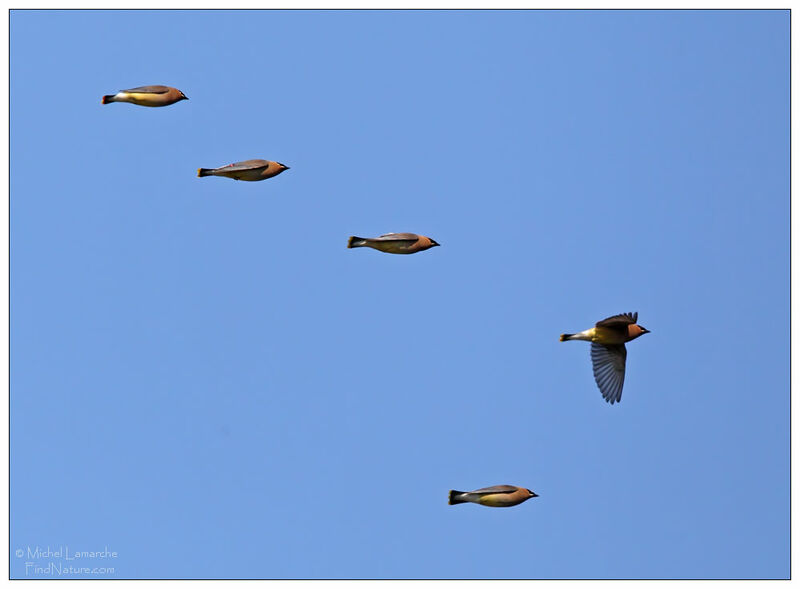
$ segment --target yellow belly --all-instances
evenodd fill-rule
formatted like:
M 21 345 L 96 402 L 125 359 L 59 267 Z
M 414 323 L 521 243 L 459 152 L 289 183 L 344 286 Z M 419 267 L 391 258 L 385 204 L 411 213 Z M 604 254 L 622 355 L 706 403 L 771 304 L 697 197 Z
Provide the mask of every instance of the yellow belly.
M 478 501 L 481 505 L 493 507 L 506 507 L 518 504 L 520 501 L 513 499 L 507 492 L 502 494 L 491 494 L 482 496 Z
M 134 104 L 142 106 L 160 106 L 164 105 L 164 95 L 159 95 L 143 93 L 126 93 L 125 95 L 128 101 Z
M 222 171 L 219 175 L 224 175 L 242 181 L 257 181 L 269 178 L 276 175 L 262 168 L 257 170 L 246 170 L 231 172 L 226 172 Z

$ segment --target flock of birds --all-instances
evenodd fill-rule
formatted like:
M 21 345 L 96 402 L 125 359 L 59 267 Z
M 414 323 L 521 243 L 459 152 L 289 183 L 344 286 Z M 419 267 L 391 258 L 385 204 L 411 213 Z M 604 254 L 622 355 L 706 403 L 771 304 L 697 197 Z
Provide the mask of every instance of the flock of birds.
M 596 323 L 594 327 L 575 334 L 561 334 L 560 341 L 581 340 L 591 342 L 591 356 L 595 381 L 605 400 L 613 405 L 621 400 L 627 353 L 625 344 L 650 331 L 637 324 L 638 313 L 625 313 L 610 317 Z M 511 485 L 498 485 L 467 492 L 453 490 L 449 491 L 449 504 L 454 505 L 468 502 L 491 507 L 508 507 L 517 505 L 538 495 L 529 489 Z M 388 233 L 375 238 L 349 237 L 347 248 L 369 247 L 385 253 L 398 254 L 411 254 L 423 251 L 440 245 L 430 237 L 409 233 Z M 245 181 L 261 181 L 278 175 L 291 168 L 279 162 L 260 159 L 253 159 L 216 168 L 198 168 L 198 177 L 216 176 Z M 134 88 L 103 96 L 101 103 L 124 102 L 147 107 L 164 107 L 188 99 L 183 92 L 175 88 L 161 85 L 153 85 Z

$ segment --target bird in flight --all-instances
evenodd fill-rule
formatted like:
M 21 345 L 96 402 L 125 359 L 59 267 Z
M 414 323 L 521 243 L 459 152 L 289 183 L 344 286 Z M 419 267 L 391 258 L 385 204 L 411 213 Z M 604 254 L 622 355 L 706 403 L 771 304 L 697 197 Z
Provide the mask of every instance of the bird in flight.
M 198 177 L 213 176 L 228 177 L 236 180 L 249 181 L 258 181 L 267 179 L 275 176 L 290 168 L 283 164 L 278 162 L 260 159 L 254 159 L 245 161 L 234 163 L 214 169 L 198 168 Z
M 411 254 L 441 245 L 431 238 L 411 233 L 388 233 L 375 238 L 365 238 L 353 236 L 349 238 L 347 248 L 369 247 L 386 253 L 399 254 Z
M 644 334 L 649 333 L 647 329 L 637 324 L 638 312 L 621 314 L 610 317 L 596 323 L 595 327 L 576 334 L 564 334 L 560 335 L 560 341 L 582 340 L 591 342 L 591 356 L 595 381 L 605 400 L 610 403 L 620 402 L 625 373 L 627 353 L 625 343 L 637 338 Z
M 453 490 L 449 491 L 449 505 L 454 505 L 469 502 L 490 507 L 509 507 L 517 505 L 531 498 L 540 496 L 526 488 L 510 485 L 498 485 L 471 491 L 465 492 Z
M 182 100 L 188 100 L 184 93 L 176 88 L 160 85 L 138 87 L 120 91 L 116 94 L 102 96 L 101 104 L 108 104 L 114 102 L 125 102 L 137 105 L 151 107 L 161 107 L 170 105 Z

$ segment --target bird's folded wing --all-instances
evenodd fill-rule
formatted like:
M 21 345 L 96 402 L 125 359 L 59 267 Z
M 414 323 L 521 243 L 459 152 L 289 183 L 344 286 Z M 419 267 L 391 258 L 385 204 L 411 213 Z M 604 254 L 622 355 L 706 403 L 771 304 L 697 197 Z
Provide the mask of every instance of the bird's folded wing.
M 480 489 L 470 492 L 477 494 L 484 494 L 507 493 L 511 493 L 517 491 L 517 487 L 509 485 L 499 485 Z
M 636 323 L 638 316 L 638 312 L 632 313 L 625 313 L 609 317 L 596 323 L 596 326 L 600 327 L 615 328 L 626 328 L 628 325 Z
M 246 160 L 248 161 L 238 162 L 224 166 L 221 169 L 227 172 L 232 171 L 237 171 L 254 170 L 260 168 L 267 168 L 270 162 L 263 160 Z
M 142 93 L 161 94 L 169 92 L 169 87 L 161 85 L 153 85 L 151 86 L 145 86 L 124 90 L 122 92 L 131 93 Z
M 414 242 L 418 240 L 419 236 L 415 234 L 411 233 L 387 233 L 375 238 L 384 241 L 407 241 Z
M 624 381 L 627 351 L 624 344 L 614 345 L 605 345 L 592 342 L 591 347 L 591 355 L 594 376 L 598 387 L 606 401 L 612 404 L 620 401 Z

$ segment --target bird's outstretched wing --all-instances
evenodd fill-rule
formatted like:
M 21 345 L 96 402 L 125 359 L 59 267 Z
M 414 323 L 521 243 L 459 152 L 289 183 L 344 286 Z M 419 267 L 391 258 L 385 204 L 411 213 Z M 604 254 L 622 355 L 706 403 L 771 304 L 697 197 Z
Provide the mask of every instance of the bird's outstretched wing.
M 631 324 L 635 324 L 638 318 L 638 311 L 633 313 L 625 313 L 609 317 L 596 323 L 596 326 L 613 328 L 618 327 L 626 327 Z
M 159 94 L 163 94 L 169 92 L 169 87 L 161 85 L 152 85 L 150 86 L 145 86 L 124 90 L 122 92 L 131 93 L 140 93 Z
M 591 356 L 595 381 L 605 400 L 612 404 L 621 400 L 621 395 L 624 382 L 627 352 L 624 344 L 612 345 L 606 345 L 592 342 L 591 347 Z
M 626 313 L 613 316 L 605 319 L 596 323 L 596 327 L 598 327 L 617 332 L 624 335 L 628 335 L 628 326 L 636 323 L 638 316 L 638 312 Z

